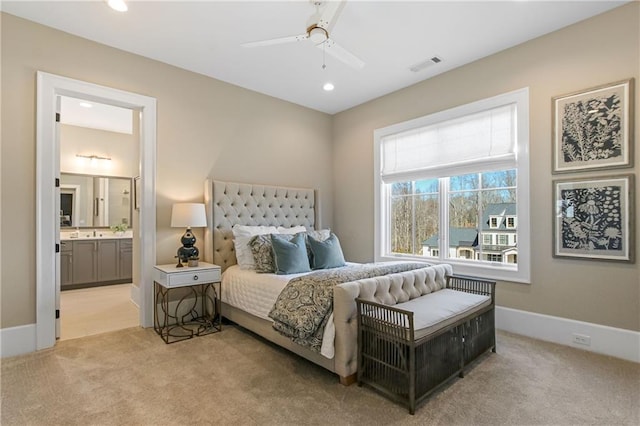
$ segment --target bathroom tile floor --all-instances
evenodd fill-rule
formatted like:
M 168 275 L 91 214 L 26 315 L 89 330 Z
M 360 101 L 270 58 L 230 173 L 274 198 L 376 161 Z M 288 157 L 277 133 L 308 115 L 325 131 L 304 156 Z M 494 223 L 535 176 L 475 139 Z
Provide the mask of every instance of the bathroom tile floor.
M 60 340 L 68 340 L 126 328 L 139 326 L 139 309 L 131 300 L 131 284 L 120 284 L 106 286 L 62 291 L 60 295 L 60 307 L 61 311 L 60 326 Z

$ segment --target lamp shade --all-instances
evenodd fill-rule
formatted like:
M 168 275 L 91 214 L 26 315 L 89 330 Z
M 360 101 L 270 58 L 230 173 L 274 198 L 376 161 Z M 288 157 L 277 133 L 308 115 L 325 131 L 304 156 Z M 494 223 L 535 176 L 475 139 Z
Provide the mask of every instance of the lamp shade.
M 205 227 L 207 224 L 205 210 L 205 205 L 201 203 L 177 203 L 172 206 L 171 227 Z

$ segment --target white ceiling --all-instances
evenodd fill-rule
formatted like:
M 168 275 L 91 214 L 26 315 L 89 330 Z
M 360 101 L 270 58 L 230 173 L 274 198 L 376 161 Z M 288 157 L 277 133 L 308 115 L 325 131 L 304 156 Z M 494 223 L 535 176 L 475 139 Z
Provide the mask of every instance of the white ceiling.
M 109 8 L 104 1 L 89 0 L 71 2 L 55 1 L 3 1 L 1 5 L 2 11 L 92 40 L 330 114 L 336 113 L 473 61 L 619 6 L 629 1 L 592 0 L 548 1 L 529 0 L 495 1 L 348 1 L 330 33 L 330 38 L 364 61 L 366 65 L 359 71 L 326 54 L 326 69 L 322 70 L 323 52 L 308 41 L 251 48 L 241 47 L 242 43 L 301 34 L 305 32 L 309 19 L 316 10 L 309 0 L 291 1 L 128 1 L 129 12 L 119 13 Z M 436 55 L 444 61 L 414 74 L 408 68 Z M 335 86 L 334 92 L 324 92 L 321 85 L 330 80 Z
M 60 108 L 61 118 L 61 123 L 71 125 L 115 132 L 129 134 L 133 134 L 133 110 L 70 97 L 62 96 Z

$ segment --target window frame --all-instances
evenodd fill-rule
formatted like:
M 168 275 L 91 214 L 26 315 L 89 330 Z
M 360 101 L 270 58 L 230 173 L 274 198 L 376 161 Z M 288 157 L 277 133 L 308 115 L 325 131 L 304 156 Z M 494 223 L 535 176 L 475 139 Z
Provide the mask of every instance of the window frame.
M 530 223 L 529 112 L 529 88 L 524 88 L 431 114 L 415 119 L 374 130 L 374 260 L 379 261 L 418 260 L 436 264 L 447 263 L 452 265 L 456 273 L 514 282 L 530 283 L 531 266 L 530 241 L 530 227 L 521 225 Z M 390 185 L 383 182 L 381 175 L 382 150 L 381 145 L 383 138 L 398 133 L 427 126 L 436 123 L 455 119 L 489 109 L 497 108 L 511 104 L 516 105 L 516 156 L 515 167 L 517 171 L 517 186 L 516 190 L 517 210 L 516 214 L 517 222 L 515 230 L 518 242 L 518 264 L 470 261 L 458 259 L 445 258 L 441 249 L 439 257 L 431 257 L 391 253 L 389 221 L 390 215 Z M 443 227 L 443 216 L 441 213 L 439 229 L 442 234 L 448 227 Z
M 490 216 L 489 221 L 490 221 L 489 228 L 492 229 L 499 229 L 500 225 L 500 218 L 496 216 Z

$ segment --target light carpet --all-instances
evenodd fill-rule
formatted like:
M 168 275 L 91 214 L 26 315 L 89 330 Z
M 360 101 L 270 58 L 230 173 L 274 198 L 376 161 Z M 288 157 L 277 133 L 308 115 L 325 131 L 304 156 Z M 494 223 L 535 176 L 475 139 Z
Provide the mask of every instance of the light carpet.
M 442 425 L 640 425 L 640 365 L 633 363 L 502 332 L 498 332 L 498 352 L 485 357 L 470 370 L 463 379 L 456 379 L 418 406 L 414 416 L 409 415 L 407 409 L 382 397 L 370 388 L 339 385 L 337 376 L 259 338 L 235 326 L 226 326 L 222 332 L 168 345 L 164 344 L 152 329 L 133 328 L 80 339 L 59 342 L 54 348 L 1 361 L 1 421 L 2 425 L 264 425 L 387 425 L 391 424 Z

